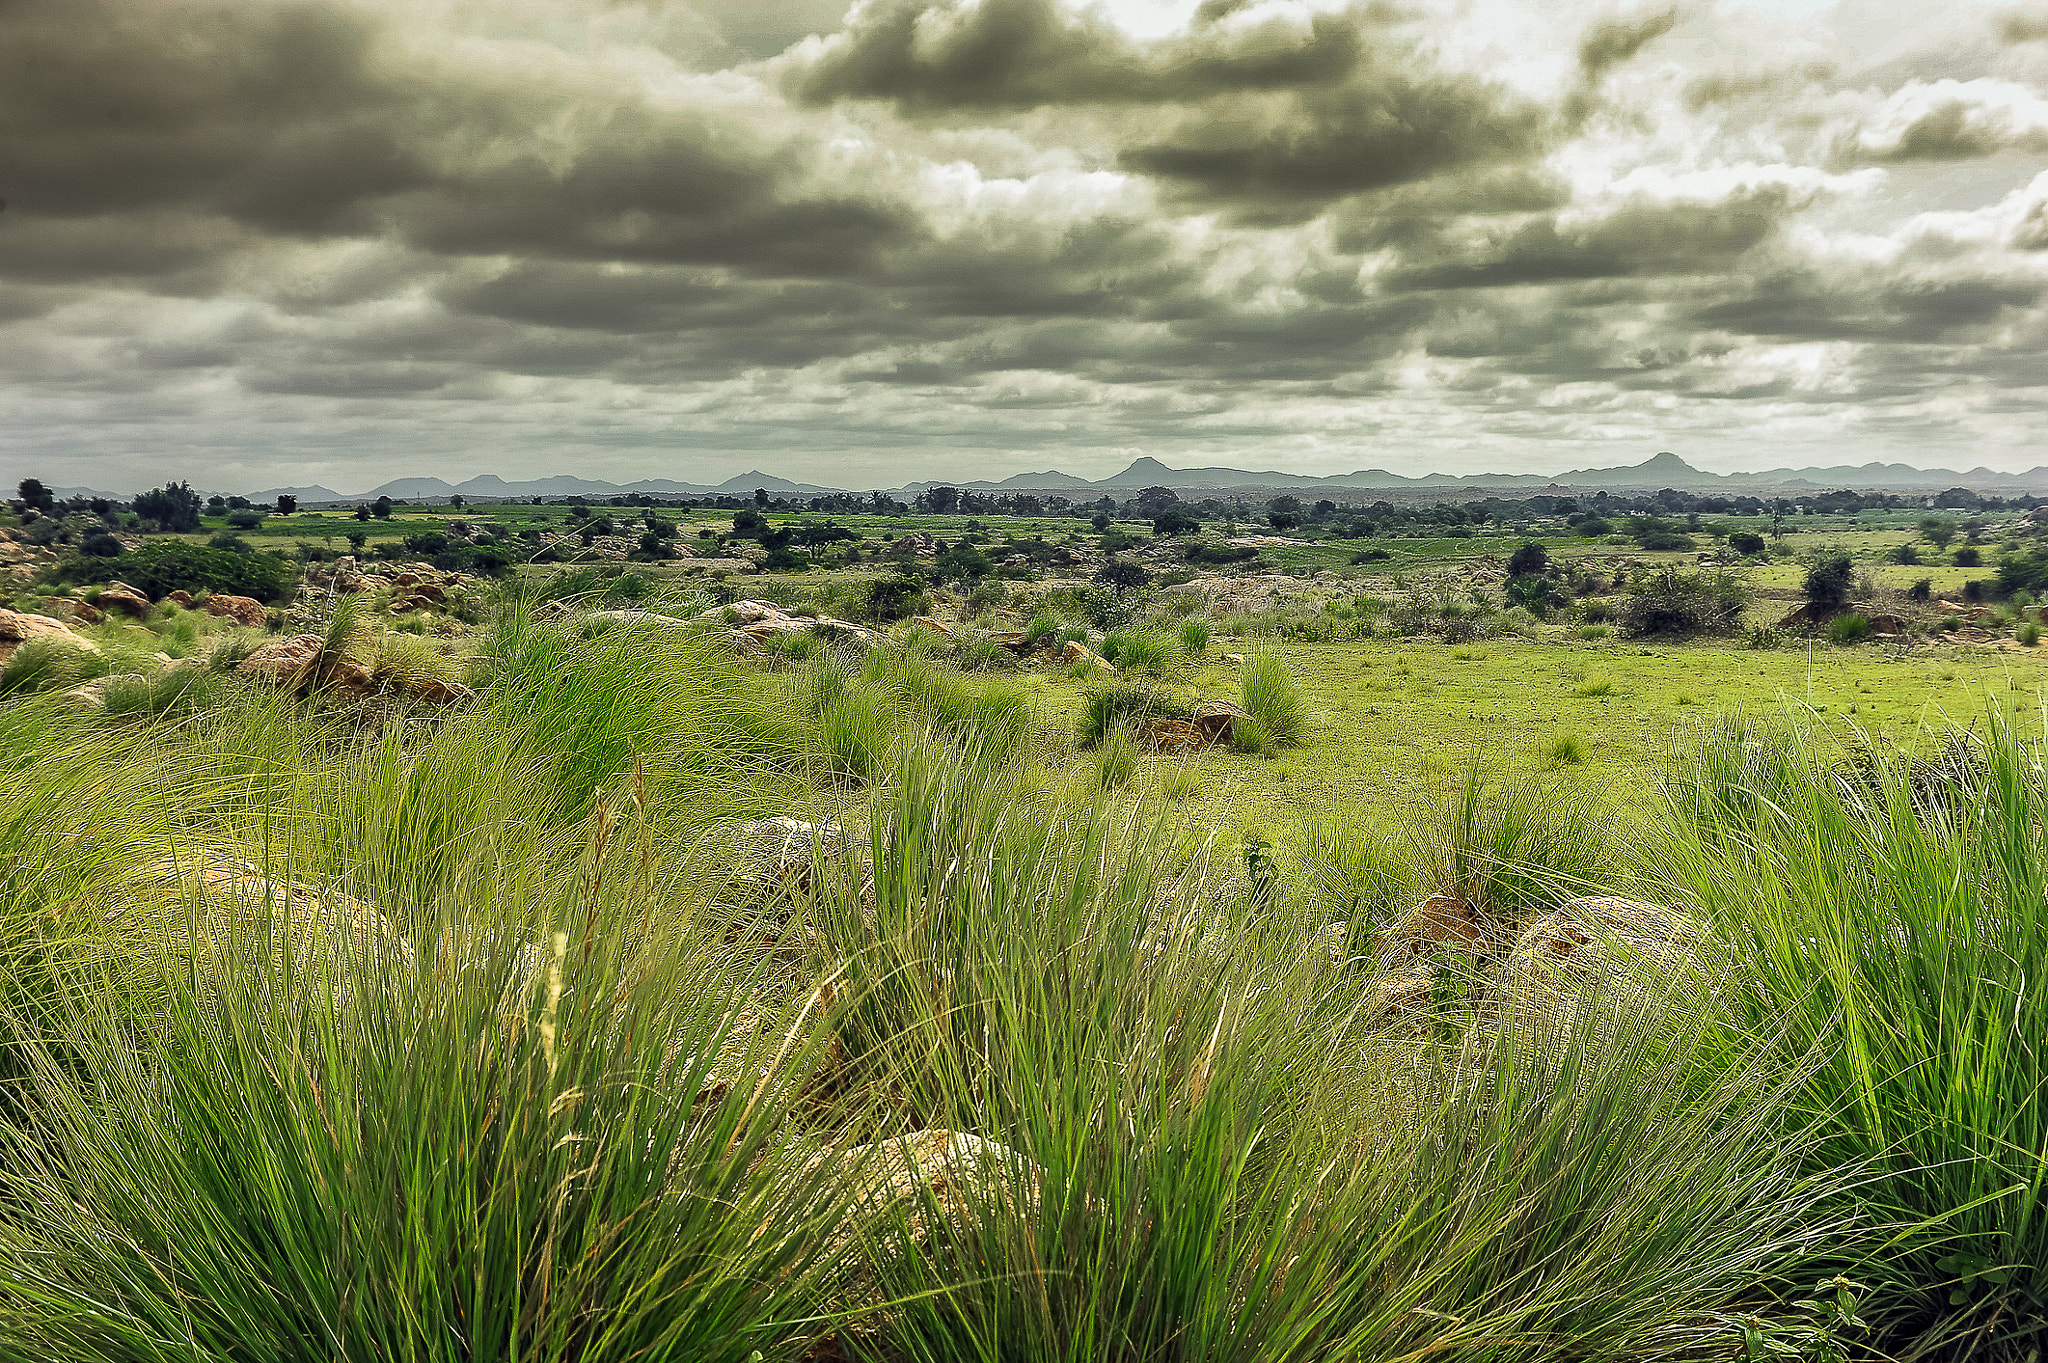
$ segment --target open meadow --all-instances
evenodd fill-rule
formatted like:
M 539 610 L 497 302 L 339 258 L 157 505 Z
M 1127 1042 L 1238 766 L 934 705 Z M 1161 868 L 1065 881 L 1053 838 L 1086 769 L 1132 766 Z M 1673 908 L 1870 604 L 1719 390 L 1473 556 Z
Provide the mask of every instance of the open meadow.
M 17 594 L 74 620 L 11 613 L 0 745 L 8 824 L 0 899 L 0 1357 L 27 1359 L 1325 1360 L 2038 1358 L 2048 1311 L 2048 1114 L 2044 654 L 2011 638 L 1958 645 L 1935 618 L 1887 640 L 1623 637 L 1595 601 L 1547 620 L 1487 598 L 1488 555 L 1430 556 L 1446 577 L 1391 577 L 1382 561 L 1317 577 L 1211 577 L 1112 591 L 1081 578 L 944 587 L 859 567 L 712 577 L 678 563 L 531 566 L 495 584 L 426 565 L 313 562 L 287 606 L 203 592 L 125 607 L 116 586 Z

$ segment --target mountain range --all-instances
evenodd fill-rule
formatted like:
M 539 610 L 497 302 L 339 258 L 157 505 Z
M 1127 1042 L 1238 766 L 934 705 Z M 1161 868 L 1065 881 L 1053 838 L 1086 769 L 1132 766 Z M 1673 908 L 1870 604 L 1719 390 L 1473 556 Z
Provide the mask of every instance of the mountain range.
M 1935 492 L 1958 486 L 1981 492 L 2048 494 L 2048 466 L 2010 474 L 1981 467 L 1964 472 L 1891 463 L 1779 469 L 1722 475 L 1699 470 L 1674 453 L 1662 452 L 1637 465 L 1542 474 L 1402 475 L 1380 468 L 1321 476 L 1222 467 L 1174 468 L 1146 455 L 1107 479 L 1091 480 L 1055 470 L 1017 474 L 998 481 L 918 481 L 884 491 L 907 498 L 936 485 L 974 491 L 1117 494 L 1155 486 L 1198 492 L 1237 492 L 1257 489 L 1343 492 L 1512 493 L 1679 489 L 1685 491 L 1760 494 L 1845 489 L 1892 492 Z M 245 495 L 259 505 L 290 494 L 303 506 L 365 502 L 384 496 L 394 500 L 442 502 L 457 494 L 472 502 L 580 496 L 596 499 L 634 493 L 671 497 L 749 496 L 758 488 L 783 496 L 805 497 L 845 491 L 753 470 L 711 486 L 661 478 L 619 483 L 563 475 L 515 482 L 487 473 L 453 485 L 437 477 L 405 477 L 359 493 L 345 494 L 320 485 L 273 488 Z M 57 495 L 120 496 L 82 488 L 54 488 Z

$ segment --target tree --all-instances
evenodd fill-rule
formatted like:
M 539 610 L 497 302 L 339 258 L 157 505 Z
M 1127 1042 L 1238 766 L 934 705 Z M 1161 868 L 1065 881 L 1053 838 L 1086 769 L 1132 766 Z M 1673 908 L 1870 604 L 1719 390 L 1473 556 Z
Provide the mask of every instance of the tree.
M 1750 532 L 1735 532 L 1728 536 L 1728 545 L 1743 555 L 1763 554 L 1767 544 L 1762 537 Z
M 1202 524 L 1199 516 L 1185 509 L 1175 507 L 1164 510 L 1153 518 L 1153 532 L 1155 536 L 1179 536 L 1199 533 Z
M 1508 569 L 1510 577 L 1539 576 L 1548 572 L 1551 564 L 1547 549 L 1538 542 L 1531 541 L 1525 543 L 1516 550 L 1509 560 Z
M 377 520 L 389 520 L 392 513 L 393 504 L 390 496 L 380 496 L 371 507 L 371 513 Z
M 1956 522 L 1948 518 L 1940 517 L 1926 517 L 1919 522 L 1920 535 L 1940 550 L 1944 550 L 1956 535 L 1958 528 Z
M 372 510 L 366 505 L 359 505 L 354 512 L 355 518 L 360 522 L 368 522 L 372 517 Z
M 1127 558 L 1110 558 L 1096 574 L 1097 580 L 1119 591 L 1146 586 L 1150 580 L 1149 574 L 1141 564 Z
M 756 507 L 763 508 L 768 507 L 770 500 L 770 495 L 765 488 L 756 488 L 753 493 L 753 499 Z
M 1970 545 L 1956 549 L 1953 560 L 1954 564 L 1959 567 L 1976 567 L 1981 566 L 1982 558 L 1981 551 L 1977 548 Z
M 200 529 L 201 499 L 185 482 L 175 482 L 140 494 L 134 499 L 133 510 L 145 521 L 154 523 L 165 533 L 188 533 Z
M 18 497 L 26 508 L 46 513 L 53 511 L 55 506 L 55 495 L 40 480 L 33 478 L 24 478 L 18 485 Z
M 1853 568 L 1849 555 L 1843 551 L 1818 557 L 1810 564 L 1804 582 L 1804 593 L 1815 614 L 1823 615 L 1840 609 L 1846 602 L 1853 579 Z
M 363 553 L 366 545 L 367 536 L 361 532 L 350 532 L 345 536 L 353 553 L 359 555 Z
M 295 496 L 288 494 L 280 494 L 276 500 L 276 513 L 280 515 L 291 515 L 297 510 L 297 500 Z
M 449 504 L 452 509 L 459 510 L 463 508 L 466 504 L 466 499 L 460 494 L 453 494 L 449 500 Z
M 1090 518 L 1091 527 L 1099 534 L 1107 531 L 1111 523 L 1109 514 L 1098 512 Z
M 1277 530 L 1288 530 L 1296 528 L 1301 524 L 1301 517 L 1298 511 L 1269 511 L 1267 519 L 1271 527 Z

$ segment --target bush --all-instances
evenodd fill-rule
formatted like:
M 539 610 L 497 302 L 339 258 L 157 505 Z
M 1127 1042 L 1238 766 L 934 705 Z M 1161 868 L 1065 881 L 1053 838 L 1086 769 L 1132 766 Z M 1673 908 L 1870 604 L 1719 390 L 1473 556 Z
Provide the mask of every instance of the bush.
M 1258 548 L 1251 546 L 1237 546 L 1218 541 L 1197 540 L 1186 545 L 1183 550 L 1184 559 L 1191 564 L 1221 566 L 1244 563 L 1259 558 Z
M 1135 739 L 1131 728 L 1126 725 L 1117 725 L 1100 745 L 1096 760 L 1096 776 L 1098 788 L 1106 792 L 1126 783 L 1135 773 L 1138 763 Z
M 1247 659 L 1240 676 L 1240 689 L 1244 708 L 1278 744 L 1296 744 L 1306 739 L 1309 718 L 1306 699 L 1278 653 L 1262 649 Z
M 85 584 L 126 581 L 157 601 L 173 590 L 225 593 L 250 597 L 269 604 L 281 604 L 289 598 L 298 577 L 292 562 L 271 553 L 241 553 L 207 547 L 180 540 L 155 540 L 132 552 L 109 557 L 71 556 L 50 569 L 49 579 L 58 583 Z
M 1847 552 L 1821 555 L 1812 561 L 1805 576 L 1803 588 L 1806 599 L 1818 614 L 1829 614 L 1839 609 L 1846 602 L 1853 580 L 1853 565 Z
M 1669 567 L 1652 573 L 1633 584 L 1619 614 L 1623 633 L 1633 637 L 1660 635 L 1679 637 L 1734 631 L 1753 593 L 1747 582 L 1728 569 L 1688 573 Z
M 1698 547 L 1696 541 L 1687 535 L 1673 531 L 1659 531 L 1647 532 L 1638 538 L 1638 543 L 1645 551 L 1694 551 Z
M 1182 626 L 1180 633 L 1180 640 L 1182 647 L 1188 655 L 1198 657 L 1205 652 L 1211 640 L 1211 633 L 1206 623 L 1195 620 L 1188 620 Z
M 1982 559 L 1980 550 L 1973 546 L 1966 546 L 1957 549 L 1954 554 L 1953 559 L 1955 566 L 1972 568 L 1981 566 Z
M 929 613 L 932 603 L 920 578 L 898 576 L 878 579 L 869 586 L 865 615 L 871 623 L 886 624 L 913 616 Z
M 1090 689 L 1086 694 L 1079 724 L 1079 738 L 1085 746 L 1099 745 L 1113 732 L 1139 721 L 1155 718 L 1186 719 L 1190 706 L 1155 687 L 1140 682 L 1110 681 Z
M 1046 637 L 1058 634 L 1062 627 L 1061 622 L 1058 617 L 1048 612 L 1041 611 L 1033 617 L 1024 630 L 1025 642 L 1029 647 L 1036 648 Z
M 1863 643 L 1869 636 L 1870 628 L 1868 619 L 1860 614 L 1838 615 L 1828 622 L 1826 629 L 1826 638 L 1833 644 L 1847 646 Z
M 1609 521 L 1599 517 L 1589 517 L 1573 527 L 1577 534 L 1588 539 L 1604 538 L 1614 533 L 1614 525 Z
M 2019 626 L 2016 632 L 2016 640 L 2026 647 L 2037 647 L 2040 641 L 2042 632 L 2042 626 L 2037 622 L 2027 621 Z
M 1917 566 L 1921 561 L 1917 548 L 1911 543 L 1893 546 L 1889 553 L 1890 561 L 1896 564 L 1907 566 Z
M 1375 547 L 1363 550 L 1353 554 L 1350 560 L 1351 565 L 1360 565 L 1387 561 L 1392 558 L 1392 554 L 1384 549 Z
M 1729 546 L 1745 556 L 1761 555 L 1766 550 L 1766 541 L 1759 535 L 1748 532 L 1736 532 L 1727 537 Z
M 1931 578 L 1924 577 L 1916 580 L 1910 587 L 1907 594 L 1909 599 L 1919 602 L 1925 602 L 1931 599 L 1932 591 Z

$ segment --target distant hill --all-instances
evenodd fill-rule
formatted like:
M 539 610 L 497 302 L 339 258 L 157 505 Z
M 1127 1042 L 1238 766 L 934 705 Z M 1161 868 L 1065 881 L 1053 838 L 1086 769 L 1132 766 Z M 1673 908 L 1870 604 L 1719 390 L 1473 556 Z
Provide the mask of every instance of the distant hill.
M 1833 489 L 1932 493 L 1959 486 L 1987 493 L 2048 495 L 2048 467 L 2007 474 L 1979 467 L 1965 472 L 1886 463 L 1778 469 L 1721 475 L 1698 469 L 1668 450 L 1635 465 L 1580 469 L 1554 474 L 1400 474 L 1378 467 L 1322 476 L 1220 466 L 1177 468 L 1145 455 L 1111 476 L 1093 481 L 1057 470 L 1014 474 L 997 481 L 930 479 L 882 490 L 905 499 L 940 485 L 975 491 L 1126 495 L 1143 487 L 1162 486 L 1186 493 L 1286 491 L 1315 495 L 1385 491 L 1435 494 L 1528 495 L 1537 492 L 1655 491 L 1661 488 L 1754 495 L 1789 495 Z M 279 494 L 293 495 L 302 506 L 352 504 L 387 496 L 395 500 L 444 502 L 456 494 L 476 503 L 517 498 L 610 497 L 633 493 L 670 497 L 750 496 L 757 488 L 782 496 L 813 496 L 849 490 L 801 482 L 756 469 L 711 485 L 661 478 L 619 483 L 567 475 L 517 481 L 486 473 L 455 484 L 430 475 L 403 478 L 351 495 L 321 485 L 275 488 L 247 495 L 258 504 L 272 503 Z M 81 488 L 56 488 L 58 495 L 128 497 Z

